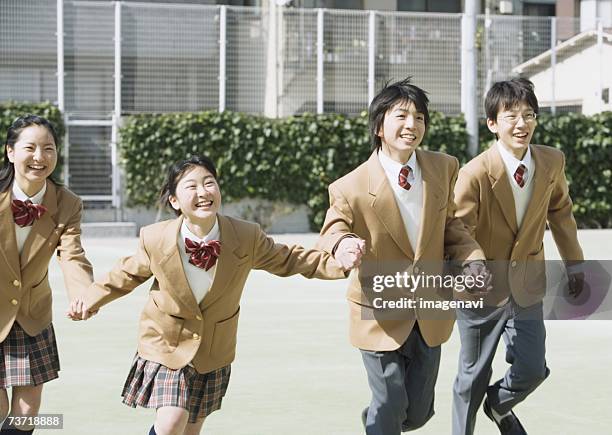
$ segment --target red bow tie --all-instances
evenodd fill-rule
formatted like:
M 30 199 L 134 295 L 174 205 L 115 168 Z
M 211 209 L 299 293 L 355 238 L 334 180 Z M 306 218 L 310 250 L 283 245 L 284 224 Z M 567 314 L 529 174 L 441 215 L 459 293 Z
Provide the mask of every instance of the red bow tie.
M 190 255 L 189 262 L 197 267 L 204 269 L 207 271 L 214 266 L 220 254 L 221 244 L 219 240 L 212 240 L 208 242 L 196 242 L 188 238 L 185 238 L 186 253 Z
M 11 206 L 15 223 L 21 227 L 24 227 L 32 225 L 34 221 L 40 218 L 47 210 L 46 206 L 35 204 L 34 205 L 30 199 L 23 201 L 16 199 L 12 201 Z

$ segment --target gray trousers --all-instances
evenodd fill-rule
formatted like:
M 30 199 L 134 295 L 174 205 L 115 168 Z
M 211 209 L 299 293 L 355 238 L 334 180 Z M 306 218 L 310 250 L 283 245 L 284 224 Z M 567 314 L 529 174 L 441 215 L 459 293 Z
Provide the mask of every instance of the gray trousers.
M 477 310 L 457 309 L 457 324 L 460 332 L 461 344 L 457 376 L 453 387 L 453 435 L 473 435 L 477 412 L 486 394 L 491 407 L 499 414 L 505 414 L 522 401 L 543 382 L 549 374 L 545 359 L 545 329 L 541 302 L 526 308 L 519 307 L 511 297 L 509 302 L 501 307 L 486 307 Z M 489 386 L 492 373 L 491 365 L 501 336 L 506 344 L 506 360 L 510 365 L 503 378 Z
M 398 435 L 402 432 L 413 430 L 423 426 L 434 415 L 434 389 L 437 378 L 441 351 L 440 346 L 430 347 L 424 342 L 417 323 L 404 344 L 398 350 L 381 352 L 360 350 L 367 373 L 369 386 L 372 392 L 372 398 L 368 410 L 366 424 L 366 435 Z

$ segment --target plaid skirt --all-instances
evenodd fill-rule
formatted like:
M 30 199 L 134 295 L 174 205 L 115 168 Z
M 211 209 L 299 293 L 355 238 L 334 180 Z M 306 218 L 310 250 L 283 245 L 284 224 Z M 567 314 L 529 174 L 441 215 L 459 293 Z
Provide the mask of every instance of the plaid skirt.
M 188 423 L 195 423 L 220 408 L 222 400 L 227 390 L 231 369 L 230 365 L 221 368 L 208 373 L 200 374 L 191 366 L 186 366 L 178 370 L 174 370 L 158 363 L 146 360 L 136 355 L 122 392 L 123 402 L 127 405 L 134 407 L 138 406 L 156 409 L 167 406 L 180 407 L 186 409 L 189 413 Z
M 5 340 L 0 343 L 0 388 L 5 389 L 15 386 L 31 386 L 41 384 L 57 378 L 60 367 L 57 346 L 52 323 L 40 333 L 34 337 L 27 335 L 18 323 L 15 321 Z

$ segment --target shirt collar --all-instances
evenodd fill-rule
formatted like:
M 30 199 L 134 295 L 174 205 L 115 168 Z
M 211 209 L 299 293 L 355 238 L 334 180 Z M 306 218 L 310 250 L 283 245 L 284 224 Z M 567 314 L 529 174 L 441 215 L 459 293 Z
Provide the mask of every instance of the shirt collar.
M 182 242 L 186 237 L 196 242 L 207 242 L 213 240 L 219 240 L 219 235 L 220 237 L 219 231 L 218 218 L 215 218 L 215 222 L 212 228 L 209 233 L 202 238 L 200 238 L 191 232 L 188 227 L 184 218 L 183 220 L 181 230 Z
M 395 179 L 397 178 L 402 167 L 408 165 L 411 169 L 411 176 L 416 178 L 418 173 L 420 169 L 416 157 L 416 151 L 414 151 L 406 164 L 399 163 L 392 159 L 388 156 L 380 149 L 378 152 L 379 161 L 381 165 L 385 171 L 391 178 Z
M 31 197 L 24 193 L 15 180 L 12 185 L 12 191 L 13 199 L 24 201 L 29 199 L 33 204 L 41 204 L 45 194 L 46 190 L 46 182 L 43 186 L 40 191 Z
M 528 146 L 527 150 L 522 160 L 520 160 L 515 157 L 498 141 L 497 144 L 498 149 L 507 170 L 510 175 L 514 174 L 519 166 L 519 165 L 523 164 L 526 168 L 528 174 L 530 173 L 532 164 L 532 158 L 531 153 L 530 146 Z

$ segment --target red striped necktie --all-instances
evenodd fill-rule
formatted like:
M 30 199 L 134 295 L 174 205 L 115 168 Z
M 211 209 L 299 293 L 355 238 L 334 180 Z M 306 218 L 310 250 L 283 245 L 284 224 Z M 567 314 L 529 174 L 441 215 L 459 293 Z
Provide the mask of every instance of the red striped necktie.
M 14 199 L 11 203 L 11 207 L 15 223 L 21 227 L 31 226 L 34 222 L 36 220 L 42 217 L 47 210 L 45 206 L 37 204 L 33 204 L 31 200 L 28 199 L 24 201 Z
M 517 183 L 519 187 L 523 188 L 525 184 L 525 177 L 527 170 L 526 166 L 524 164 L 520 164 L 516 170 L 514 174 L 514 178 Z
M 410 167 L 410 166 L 407 165 L 402 167 L 399 173 L 398 180 L 398 185 L 404 189 L 408 191 L 411 187 L 411 185 L 408 180 L 409 176 L 412 171 Z

